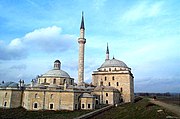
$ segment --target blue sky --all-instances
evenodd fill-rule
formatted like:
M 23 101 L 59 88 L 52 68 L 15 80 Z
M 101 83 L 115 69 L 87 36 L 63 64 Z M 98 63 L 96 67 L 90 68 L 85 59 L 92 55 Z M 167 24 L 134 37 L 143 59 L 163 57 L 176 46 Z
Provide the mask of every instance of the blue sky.
M 91 76 L 92 72 L 102 65 L 105 59 L 106 44 L 109 43 L 110 52 L 110 56 L 123 61 L 131 68 L 135 78 L 135 92 L 180 92 L 180 10 L 179 8 L 180 4 L 179 0 L 90 0 L 9 0 L 0 0 L 0 81 L 13 81 L 17 82 L 20 79 L 24 79 L 26 83 L 30 83 L 30 81 L 38 75 L 42 74 L 53 68 L 53 62 L 58 58 L 62 64 L 62 69 L 69 73 L 69 75 L 77 80 L 78 46 L 77 40 L 79 36 L 79 31 L 81 16 L 81 12 L 84 11 L 85 18 L 86 38 L 87 39 L 85 51 L 85 82 L 91 82 Z

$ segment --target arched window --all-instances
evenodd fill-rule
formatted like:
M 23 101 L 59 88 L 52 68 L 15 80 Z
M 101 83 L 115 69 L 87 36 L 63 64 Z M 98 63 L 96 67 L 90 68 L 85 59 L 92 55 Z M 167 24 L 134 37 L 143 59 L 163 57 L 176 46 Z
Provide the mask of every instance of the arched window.
M 107 77 L 105 77 L 105 82 L 107 79 Z
M 5 99 L 7 96 L 7 91 L 5 94 Z
M 116 67 L 114 70 L 116 71 Z
M 114 76 L 113 75 L 112 80 L 114 80 Z
M 36 92 L 35 97 L 36 98 L 38 98 L 38 94 Z
M 35 102 L 33 107 L 36 108 L 38 107 L 38 104 L 36 103 Z
M 88 104 L 88 108 L 90 108 L 90 104 Z
M 109 71 L 111 71 L 111 68 L 109 68 Z
M 51 100 L 53 98 L 53 94 L 51 94 L 50 96 Z
M 106 93 L 106 96 L 108 96 L 108 93 Z
M 56 84 L 56 79 L 54 79 L 53 82 L 53 84 Z
M 46 83 L 46 77 L 44 80 L 44 83 Z
M 120 88 L 121 92 L 123 91 L 122 87 L 121 90 Z
M 54 106 L 53 104 L 50 104 L 49 107 L 51 110 L 55 107 Z
M 109 81 L 109 86 L 111 86 L 111 85 Z
M 82 110 L 84 108 L 84 104 L 82 104 Z
M 117 86 L 119 86 L 119 82 L 117 82 Z
M 108 104 L 108 100 L 106 100 L 106 104 Z
M 7 105 L 7 102 L 4 102 L 4 107 L 8 106 Z

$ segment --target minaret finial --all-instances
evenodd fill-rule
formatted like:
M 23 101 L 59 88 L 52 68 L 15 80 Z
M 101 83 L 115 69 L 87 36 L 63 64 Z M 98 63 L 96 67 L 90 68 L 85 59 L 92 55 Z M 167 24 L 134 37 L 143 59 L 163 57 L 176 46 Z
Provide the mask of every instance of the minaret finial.
M 80 29 L 85 29 L 84 24 L 84 12 L 82 10 L 82 17 Z
M 108 42 L 107 44 L 107 49 L 106 54 L 109 54 Z
M 109 60 L 109 49 L 108 44 L 107 42 L 107 46 L 106 55 L 106 60 Z

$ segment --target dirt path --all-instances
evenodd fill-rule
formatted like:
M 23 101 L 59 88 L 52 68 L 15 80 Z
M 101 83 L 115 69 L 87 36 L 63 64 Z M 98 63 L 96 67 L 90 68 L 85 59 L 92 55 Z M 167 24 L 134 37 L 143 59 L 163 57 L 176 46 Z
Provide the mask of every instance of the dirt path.
M 180 117 L 180 106 L 177 106 L 169 104 L 159 101 L 151 99 L 150 98 L 150 102 L 154 103 L 155 104 L 163 107 L 174 113 L 178 116 Z

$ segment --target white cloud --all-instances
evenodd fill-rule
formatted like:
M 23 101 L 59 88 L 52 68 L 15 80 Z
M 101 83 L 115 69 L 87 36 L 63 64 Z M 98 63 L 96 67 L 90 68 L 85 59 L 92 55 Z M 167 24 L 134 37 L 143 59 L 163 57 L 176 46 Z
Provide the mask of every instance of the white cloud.
M 61 28 L 56 26 L 52 26 L 52 27 L 37 29 L 29 33 L 25 34 L 25 36 L 21 38 L 17 38 L 12 40 L 8 45 L 5 45 L 1 40 L 0 44 L 2 44 L 0 48 L 1 53 L 0 55 L 0 59 L 6 60 L 13 59 L 20 59 L 25 57 L 29 54 L 26 53 L 33 51 L 36 51 L 36 53 L 45 52 L 50 53 L 60 51 L 66 51 L 72 48 L 73 50 L 73 43 L 75 38 L 73 35 L 65 34 L 60 33 L 62 32 Z

